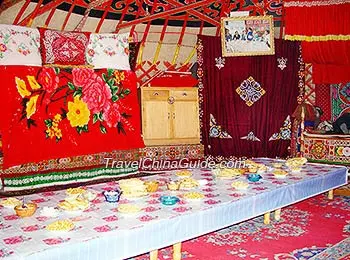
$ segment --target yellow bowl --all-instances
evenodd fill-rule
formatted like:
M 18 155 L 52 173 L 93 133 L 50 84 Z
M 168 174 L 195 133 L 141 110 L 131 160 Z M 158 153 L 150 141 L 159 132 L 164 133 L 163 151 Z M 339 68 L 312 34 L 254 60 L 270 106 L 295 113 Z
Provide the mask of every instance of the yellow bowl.
M 155 192 L 157 191 L 159 186 L 159 182 L 155 181 L 147 181 L 149 182 L 145 182 L 146 188 L 147 191 L 150 192 Z
M 23 205 L 19 205 L 14 208 L 15 212 L 16 212 L 17 216 L 22 217 L 27 217 L 32 216 L 35 212 L 37 208 L 37 205 L 34 203 L 26 203 L 28 204 L 24 204 L 25 206 L 24 208 Z
M 167 186 L 169 190 L 173 191 L 178 190 L 180 185 L 179 184 L 178 182 L 169 182 L 171 183 L 167 183 Z

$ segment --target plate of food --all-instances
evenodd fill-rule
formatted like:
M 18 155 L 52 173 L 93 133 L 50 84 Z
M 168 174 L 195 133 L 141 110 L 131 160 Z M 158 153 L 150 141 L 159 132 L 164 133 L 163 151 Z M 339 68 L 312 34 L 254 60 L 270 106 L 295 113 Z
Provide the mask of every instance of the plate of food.
M 85 199 L 66 200 L 68 199 L 66 198 L 67 199 L 63 201 L 58 204 L 58 207 L 63 210 L 67 212 L 78 213 L 76 212 L 81 212 L 89 207 L 89 201 Z
M 86 189 L 85 189 L 81 187 L 76 187 L 78 188 L 68 188 L 66 191 L 66 195 L 71 196 L 77 196 L 82 195 L 86 193 Z
M 289 172 L 279 169 L 277 169 L 273 171 L 274 176 L 277 178 L 286 178 L 286 177 L 288 173 Z
M 189 170 L 182 170 L 176 173 L 177 178 L 178 177 L 183 178 L 187 178 L 192 176 L 192 172 Z
M 179 182 L 179 189 L 186 189 L 184 190 L 194 189 L 198 187 L 199 185 L 198 181 L 192 178 L 185 178 L 180 181 Z
M 215 169 L 214 173 L 217 178 L 226 179 L 231 179 L 241 175 L 245 170 L 236 168 L 225 168 L 223 169 Z
M 19 206 L 23 203 L 19 199 L 11 197 L 4 199 L 0 201 L 0 205 L 1 205 L 6 208 L 10 208 L 13 209 L 17 206 Z
M 74 229 L 75 226 L 73 222 L 69 220 L 58 220 L 56 221 L 51 223 L 46 226 L 46 228 L 48 231 L 59 232 L 68 232 Z
M 231 187 L 232 187 L 238 190 L 247 190 L 249 186 L 250 185 L 246 182 L 242 181 L 234 181 L 233 183 L 232 181 Z
M 183 198 L 189 201 L 193 201 L 196 202 L 200 201 L 205 197 L 204 194 L 203 194 L 199 192 L 188 192 L 183 195 Z
M 140 213 L 142 210 L 142 208 L 140 206 L 132 204 L 119 204 L 117 208 L 118 212 L 124 214 L 128 215 L 132 215 Z

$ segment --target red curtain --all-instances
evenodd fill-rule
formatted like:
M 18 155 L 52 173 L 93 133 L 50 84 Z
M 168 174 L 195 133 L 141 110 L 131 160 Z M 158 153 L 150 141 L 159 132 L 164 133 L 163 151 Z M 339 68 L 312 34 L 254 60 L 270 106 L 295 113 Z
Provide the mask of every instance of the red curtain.
M 215 59 L 221 57 L 221 42 L 219 37 L 199 36 L 199 41 L 204 48 L 199 47 L 198 58 L 199 67 L 198 72 L 200 80 L 202 102 L 202 140 L 205 147 L 206 155 L 229 157 L 234 156 L 245 156 L 254 157 L 261 156 L 274 157 L 278 156 L 282 157 L 288 154 L 287 148 L 291 141 L 280 139 L 272 141 L 268 141 L 274 133 L 279 133 L 284 121 L 293 111 L 297 106 L 298 84 L 299 79 L 298 75 L 299 67 L 298 58 L 300 54 L 299 49 L 299 43 L 279 40 L 275 40 L 275 55 L 246 57 L 226 57 L 224 67 L 220 69 L 216 66 Z M 267 92 L 251 106 L 247 105 L 236 91 L 243 81 L 251 77 Z M 217 126 L 221 127 L 221 131 L 226 131 L 232 138 L 210 137 L 211 115 L 216 121 Z M 251 141 L 240 138 L 247 136 L 250 131 L 261 141 Z M 282 58 L 287 60 L 285 69 L 278 61 Z M 288 131 L 284 131 L 283 136 L 288 135 Z
M 305 63 L 311 63 L 313 66 L 313 72 L 312 76 L 314 84 L 324 84 L 345 83 L 350 82 L 350 41 L 327 41 L 323 42 L 302 42 L 302 50 L 303 58 Z
M 346 4 L 332 4 L 336 2 L 338 3 L 341 1 L 316 1 L 312 0 L 302 1 L 288 0 L 284 2 L 285 16 L 285 34 L 287 37 L 292 36 L 314 36 L 337 35 L 350 35 L 350 3 Z

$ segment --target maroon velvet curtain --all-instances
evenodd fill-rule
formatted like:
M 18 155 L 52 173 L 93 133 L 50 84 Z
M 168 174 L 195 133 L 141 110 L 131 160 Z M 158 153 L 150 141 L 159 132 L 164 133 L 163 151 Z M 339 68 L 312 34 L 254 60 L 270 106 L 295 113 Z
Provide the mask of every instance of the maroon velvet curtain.
M 215 157 L 224 157 L 228 158 L 234 156 L 239 157 L 243 156 L 254 157 L 262 156 L 271 157 L 285 157 L 288 153 L 288 148 L 290 144 L 288 126 L 282 133 L 280 129 L 288 115 L 291 115 L 297 104 L 299 76 L 299 42 L 275 40 L 275 55 L 243 57 L 226 57 L 224 67 L 220 69 L 216 66 L 216 58 L 221 57 L 221 44 L 220 37 L 204 36 L 199 36 L 200 45 L 198 55 L 200 84 L 202 101 L 201 105 L 202 113 L 202 141 L 205 147 L 206 154 Z M 265 94 L 251 106 L 247 105 L 236 91 L 243 81 L 248 79 L 251 76 L 264 89 Z M 261 141 L 255 141 L 247 139 L 248 132 L 252 132 Z M 270 140 L 274 133 L 283 134 L 276 140 Z M 286 61 L 284 65 L 282 58 Z

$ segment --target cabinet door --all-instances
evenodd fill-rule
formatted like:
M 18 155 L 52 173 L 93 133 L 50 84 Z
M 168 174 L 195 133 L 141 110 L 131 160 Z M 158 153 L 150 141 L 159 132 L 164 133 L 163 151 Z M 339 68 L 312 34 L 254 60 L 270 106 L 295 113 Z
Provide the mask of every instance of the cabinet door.
M 157 100 L 159 101 L 148 100 L 150 101 L 144 101 L 142 106 L 143 136 L 145 140 L 148 139 L 167 139 L 171 138 L 170 129 L 170 110 L 167 101 Z
M 194 139 L 189 141 L 189 143 L 199 143 L 199 124 L 198 101 L 186 101 L 176 100 L 172 106 L 172 119 L 173 139 Z

